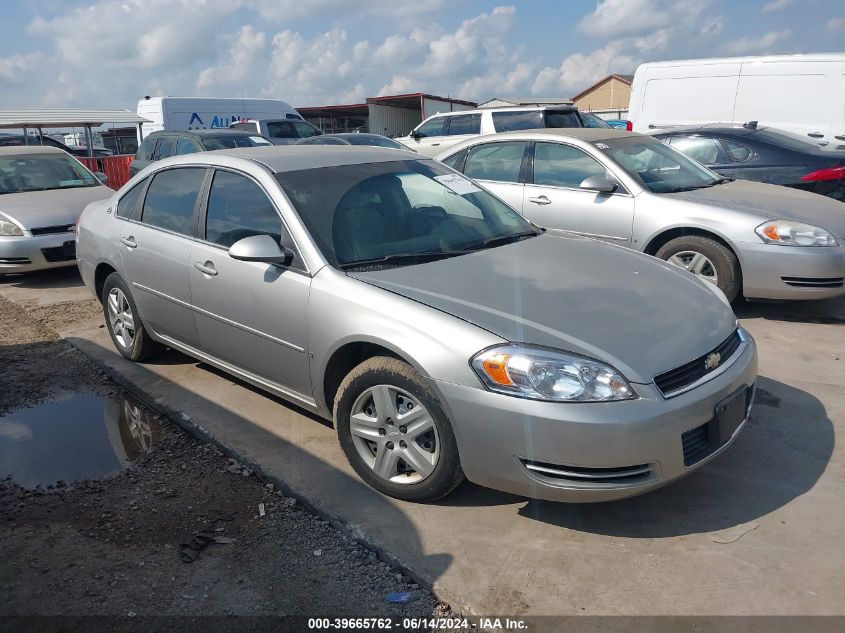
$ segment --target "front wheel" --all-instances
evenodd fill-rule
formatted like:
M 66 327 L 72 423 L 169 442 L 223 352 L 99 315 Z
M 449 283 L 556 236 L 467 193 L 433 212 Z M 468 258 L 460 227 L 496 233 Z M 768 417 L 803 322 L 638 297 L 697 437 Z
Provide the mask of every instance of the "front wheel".
M 335 400 L 334 418 L 340 444 L 349 462 L 364 481 L 383 494 L 400 499 L 421 502 L 434 501 L 451 492 L 464 478 L 460 464 L 456 441 L 449 422 L 436 397 L 421 375 L 407 363 L 394 358 L 376 357 L 364 362 L 351 371 L 341 383 Z
M 715 285 L 724 293 L 729 302 L 733 302 L 739 295 L 741 288 L 741 272 L 738 260 L 732 251 L 716 240 L 704 236 L 691 235 L 673 239 L 661 247 L 656 253 L 657 257 L 686 270 L 706 281 Z

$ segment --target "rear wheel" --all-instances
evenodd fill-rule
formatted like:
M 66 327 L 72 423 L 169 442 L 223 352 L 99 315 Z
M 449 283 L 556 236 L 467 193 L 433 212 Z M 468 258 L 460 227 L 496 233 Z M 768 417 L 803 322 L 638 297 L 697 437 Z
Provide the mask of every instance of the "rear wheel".
M 436 500 L 451 492 L 464 478 L 460 465 L 456 441 L 451 426 L 436 397 L 421 375 L 405 362 L 389 357 L 376 357 L 366 361 L 351 371 L 342 382 L 335 400 L 334 417 L 340 444 L 352 466 L 366 483 L 386 495 L 405 500 L 422 502 Z
M 656 256 L 672 264 L 682 268 L 719 288 L 731 303 L 737 298 L 741 289 L 741 272 L 738 260 L 732 251 L 716 240 L 702 236 L 692 235 L 679 237 L 668 242 L 657 251 Z
M 116 272 L 109 275 L 105 281 L 101 299 L 107 326 L 114 345 L 123 356 L 130 360 L 138 362 L 146 360 L 154 356 L 161 351 L 162 346 L 150 338 L 138 314 L 137 308 L 127 285 L 120 275 Z

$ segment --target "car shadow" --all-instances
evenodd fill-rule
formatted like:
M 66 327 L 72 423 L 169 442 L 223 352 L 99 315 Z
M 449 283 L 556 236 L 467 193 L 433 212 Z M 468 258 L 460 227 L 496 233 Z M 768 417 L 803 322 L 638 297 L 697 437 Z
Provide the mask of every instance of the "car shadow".
M 833 299 L 821 300 L 780 302 L 746 301 L 738 303 L 733 307 L 739 319 L 764 319 L 774 321 L 805 323 L 834 324 L 845 324 L 845 296 Z
M 726 452 L 682 479 L 650 493 L 621 501 L 592 504 L 560 504 L 531 500 L 518 513 L 530 519 L 588 533 L 633 538 L 658 538 L 717 531 L 757 520 L 809 491 L 825 470 L 832 453 L 835 442 L 834 428 L 822 403 L 815 397 L 801 390 L 761 376 L 751 420 L 744 431 Z
M 21 274 L 8 274 L 4 277 L 0 277 L 0 285 L 14 286 L 20 288 L 37 290 L 41 289 L 48 290 L 75 288 L 85 286 L 82 280 L 76 265 L 62 268 L 50 269 Z

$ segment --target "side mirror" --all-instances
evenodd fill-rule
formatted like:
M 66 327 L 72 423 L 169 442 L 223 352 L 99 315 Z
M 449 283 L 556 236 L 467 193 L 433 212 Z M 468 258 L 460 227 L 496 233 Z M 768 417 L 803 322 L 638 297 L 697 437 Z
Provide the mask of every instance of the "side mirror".
M 101 172 L 97 172 L 93 175 L 101 182 L 101 184 L 105 185 L 108 183 L 109 179 L 107 175 L 105 173 Z
M 594 191 L 600 193 L 612 193 L 617 189 L 618 185 L 614 182 L 603 176 L 591 176 L 582 181 L 579 188 L 583 190 Z
M 417 130 L 413 130 L 410 134 L 410 137 L 416 140 L 418 140 L 424 136 L 419 132 Z
M 270 236 L 265 234 L 247 237 L 237 241 L 228 250 L 229 256 L 236 260 L 269 263 L 290 264 L 293 258 L 293 252 L 289 249 L 280 245 Z

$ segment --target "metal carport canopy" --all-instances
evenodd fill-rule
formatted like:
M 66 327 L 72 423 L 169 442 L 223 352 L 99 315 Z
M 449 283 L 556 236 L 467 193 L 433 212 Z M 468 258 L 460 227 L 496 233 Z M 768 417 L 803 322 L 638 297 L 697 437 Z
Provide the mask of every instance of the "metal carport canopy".
M 91 128 L 106 123 L 131 123 L 136 125 L 140 128 L 141 124 L 150 121 L 126 109 L 112 110 L 58 109 L 0 109 L 0 129 L 37 128 L 40 132 L 43 127 L 53 128 L 81 126 L 85 128 L 88 139 L 89 156 L 93 156 L 93 140 Z

